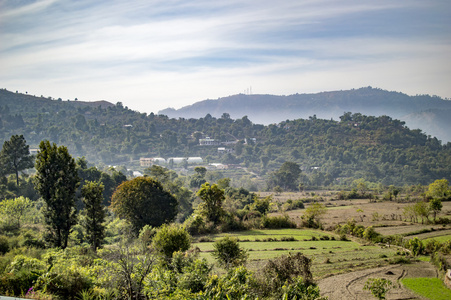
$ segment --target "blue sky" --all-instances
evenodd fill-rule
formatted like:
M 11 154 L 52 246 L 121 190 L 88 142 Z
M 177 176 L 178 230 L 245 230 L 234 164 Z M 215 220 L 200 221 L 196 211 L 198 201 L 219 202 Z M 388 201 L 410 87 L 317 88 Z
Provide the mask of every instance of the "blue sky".
M 366 1 L 358 0 L 220 1 L 200 0 L 196 1 L 160 0 L 151 1 L 81 0 L 0 0 L 0 88 L 65 99 L 121 101 L 131 109 L 149 113 L 169 107 L 179 108 L 204 99 L 211 99 L 251 91 L 255 94 L 269 94 L 284 95 L 356 88 L 370 86 L 411 94 L 430 94 L 451 98 L 451 1 L 443 0 Z

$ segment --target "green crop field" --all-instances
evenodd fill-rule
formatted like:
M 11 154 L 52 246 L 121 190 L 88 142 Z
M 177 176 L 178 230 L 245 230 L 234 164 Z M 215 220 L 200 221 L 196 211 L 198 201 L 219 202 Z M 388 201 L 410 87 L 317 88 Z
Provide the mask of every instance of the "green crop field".
M 445 286 L 441 280 L 437 278 L 406 278 L 401 280 L 402 284 L 416 293 L 431 300 L 446 300 L 451 299 L 451 290 L 445 287 Z
M 293 252 L 300 252 L 312 259 L 312 271 L 315 278 L 319 278 L 345 272 L 361 269 L 371 268 L 388 264 L 388 260 L 396 256 L 396 248 L 383 248 L 373 245 L 365 246 L 353 241 L 325 240 L 320 240 L 321 236 L 327 236 L 331 237 L 336 235 L 314 230 L 290 229 L 281 229 L 279 230 L 256 230 L 239 232 L 228 235 L 236 237 L 240 240 L 240 246 L 248 251 L 249 256 L 248 261 L 248 267 L 252 270 L 256 270 L 262 267 L 268 259 L 272 259 Z M 210 262 L 215 262 L 211 254 L 213 250 L 213 241 L 225 236 L 225 234 L 208 236 L 209 242 L 197 242 L 192 245 L 200 249 L 200 256 L 205 258 Z M 288 241 L 281 241 L 282 238 L 294 238 L 294 240 Z M 270 242 L 268 239 L 274 239 Z
M 241 240 L 259 240 L 271 238 L 275 238 L 279 239 L 285 237 L 293 237 L 298 240 L 310 239 L 313 237 L 319 238 L 322 236 L 336 236 L 333 234 L 329 234 L 325 232 L 317 230 L 291 229 L 267 229 L 265 230 L 251 230 L 243 231 L 239 232 L 225 233 L 214 235 L 210 235 L 209 237 L 214 240 L 218 238 L 223 237 L 227 235 L 236 237 Z
M 425 241 L 430 240 L 435 240 L 441 243 L 451 240 L 451 235 L 445 235 L 441 236 L 433 237 L 425 239 Z

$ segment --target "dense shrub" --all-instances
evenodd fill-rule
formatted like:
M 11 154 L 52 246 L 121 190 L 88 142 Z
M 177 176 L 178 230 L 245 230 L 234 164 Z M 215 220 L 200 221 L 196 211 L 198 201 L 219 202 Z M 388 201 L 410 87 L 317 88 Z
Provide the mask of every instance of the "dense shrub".
M 321 297 L 319 287 L 314 284 L 306 283 L 302 277 L 298 277 L 293 280 L 293 283 L 286 286 L 283 286 L 282 290 L 283 296 L 282 294 L 282 299 L 292 299 L 313 300 L 327 300 L 329 297 Z
M 438 251 L 439 251 L 442 246 L 442 244 L 436 240 L 432 239 L 431 240 L 427 240 L 424 244 L 424 252 L 428 254 L 432 254 Z
M 277 216 L 269 217 L 271 216 L 266 216 L 262 218 L 262 222 L 261 224 L 263 228 L 273 229 L 286 228 L 295 228 L 297 227 L 296 223 L 291 220 L 288 215 L 285 215 L 281 216 Z
M 225 276 L 219 277 L 216 275 L 211 276 L 206 286 L 206 290 L 205 291 L 200 299 L 254 299 L 257 298 L 250 295 L 254 294 L 252 290 L 253 282 L 253 277 L 251 272 L 247 270 L 244 266 L 240 266 L 233 269 L 230 269 Z
M 446 257 L 446 256 L 439 252 L 437 252 L 433 254 L 431 258 L 431 262 L 436 266 L 438 270 L 443 271 L 445 271 L 451 268 L 451 266 L 448 261 Z
M 208 226 L 208 224 L 205 220 L 201 215 L 193 215 L 186 219 L 183 224 L 190 235 L 198 235 L 202 234 L 211 233 L 213 230 L 213 224 L 211 221 L 211 226 Z
M 286 284 L 294 284 L 301 276 L 305 285 L 313 285 L 313 277 L 310 270 L 311 264 L 311 260 L 299 252 L 294 254 L 292 253 L 268 261 L 258 277 L 259 293 L 264 297 L 268 296 L 271 294 L 280 294 L 282 287 Z
M 213 244 L 214 250 L 212 254 L 216 259 L 220 265 L 229 270 L 232 267 L 236 267 L 246 262 L 248 256 L 246 251 L 240 247 L 237 238 L 227 236 L 219 240 L 218 240 Z
M 285 211 L 300 209 L 304 209 L 305 208 L 303 200 L 295 200 L 289 199 L 283 204 L 282 209 Z
M 39 276 L 39 274 L 33 273 L 29 271 L 24 270 L 12 273 L 5 273 L 0 276 L 0 294 L 5 295 L 17 296 L 24 295 L 33 285 L 36 280 Z
M 408 247 L 412 252 L 414 256 L 420 255 L 424 253 L 425 248 L 423 242 L 419 239 L 416 237 L 408 241 Z
M 236 216 L 232 214 L 226 213 L 223 217 L 221 222 L 217 227 L 219 232 L 242 231 L 247 229 L 243 222 Z
M 197 293 L 204 290 L 210 274 L 212 268 L 205 259 L 201 259 L 197 258 L 197 255 L 185 255 L 179 252 L 174 253 L 174 254 L 171 266 L 172 270 L 176 273 L 177 279 L 177 288 L 182 289 L 188 290 L 193 293 Z
M 172 258 L 174 252 L 180 251 L 184 251 L 188 250 L 191 244 L 191 237 L 184 227 L 174 224 L 169 225 L 163 224 L 157 232 L 152 242 L 152 246 L 156 251 L 164 256 L 168 260 Z
M 2 254 L 2 255 L 8 252 L 10 248 L 9 245 L 9 243 L 7 237 L 3 236 L 0 236 L 0 254 Z
M 376 232 L 372 225 L 366 228 L 363 233 L 363 238 L 364 238 L 371 241 L 376 242 L 378 241 L 378 238 L 380 238 L 380 234 Z
M 196 298 L 194 294 L 204 291 L 210 275 L 211 267 L 205 259 L 199 259 L 196 252 L 185 253 L 179 252 L 175 252 L 170 263 L 165 266 L 161 264 L 154 265 L 151 272 L 146 278 L 144 285 L 144 291 L 148 298 L 153 299 L 191 299 Z

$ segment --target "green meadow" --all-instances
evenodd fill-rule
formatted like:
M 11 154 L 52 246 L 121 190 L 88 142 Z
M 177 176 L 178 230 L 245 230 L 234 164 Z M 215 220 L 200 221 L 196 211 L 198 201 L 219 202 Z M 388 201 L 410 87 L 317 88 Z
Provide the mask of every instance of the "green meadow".
M 436 278 L 406 278 L 401 280 L 401 283 L 406 287 L 418 294 L 431 300 L 447 300 L 451 299 L 451 290 L 446 287 L 440 279 Z

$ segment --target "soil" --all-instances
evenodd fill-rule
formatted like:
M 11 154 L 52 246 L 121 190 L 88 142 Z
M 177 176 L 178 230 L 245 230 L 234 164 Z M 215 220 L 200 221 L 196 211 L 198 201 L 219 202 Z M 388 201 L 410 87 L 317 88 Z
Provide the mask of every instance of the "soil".
M 394 286 L 386 295 L 386 299 L 394 300 L 409 299 L 424 299 L 404 287 L 399 281 L 404 278 L 415 277 L 428 277 L 437 278 L 438 274 L 433 265 L 427 262 L 420 261 L 412 264 L 394 265 L 379 268 L 363 270 L 334 276 L 322 279 L 318 283 L 322 296 L 328 296 L 330 300 L 360 300 L 375 299 L 369 291 L 363 290 L 366 281 L 370 278 L 384 278 L 393 282 Z

